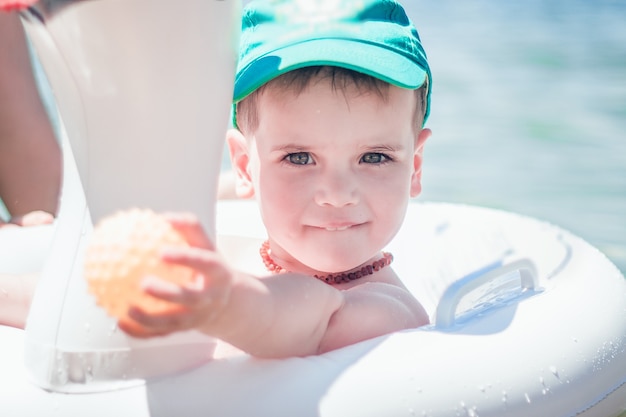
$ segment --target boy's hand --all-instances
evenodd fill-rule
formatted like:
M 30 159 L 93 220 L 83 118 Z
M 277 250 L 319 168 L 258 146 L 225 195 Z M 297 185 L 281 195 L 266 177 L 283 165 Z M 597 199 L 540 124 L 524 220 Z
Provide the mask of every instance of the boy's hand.
M 120 320 L 119 327 L 127 333 L 136 337 L 149 337 L 168 334 L 173 332 L 192 329 L 200 326 L 207 328 L 219 316 L 228 302 L 233 276 L 233 271 L 216 251 L 214 245 L 205 234 L 199 221 L 193 215 L 172 215 L 167 215 L 168 222 L 183 235 L 189 244 L 190 248 L 171 248 L 162 253 L 163 261 L 189 267 L 196 271 L 193 283 L 184 286 L 180 286 L 156 277 L 146 277 L 142 284 L 143 290 L 151 296 L 171 302 L 181 307 L 157 314 L 147 312 L 136 306 L 131 306 L 128 315 L 132 321 Z

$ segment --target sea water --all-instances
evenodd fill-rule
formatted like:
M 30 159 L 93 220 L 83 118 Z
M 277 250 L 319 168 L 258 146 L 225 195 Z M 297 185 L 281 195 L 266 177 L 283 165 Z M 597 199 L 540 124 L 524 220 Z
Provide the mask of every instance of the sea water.
M 423 193 L 418 199 L 466 203 L 509 210 L 552 222 L 580 236 L 604 252 L 622 271 L 626 273 L 626 24 L 626 3 L 621 1 L 539 0 L 508 2 L 497 0 L 473 0 L 469 2 L 450 0 L 406 0 L 404 4 L 419 30 L 433 73 L 432 115 L 427 124 L 434 134 L 425 147 L 423 174 Z
M 514 211 L 551 222 L 573 232 L 598 247 L 626 274 L 626 24 L 626 3 L 619 0 L 532 0 L 513 2 L 497 0 L 405 0 L 403 4 L 419 29 L 433 72 L 432 114 L 426 126 L 433 130 L 433 136 L 426 145 L 423 172 L 423 193 L 417 200 L 466 203 Z M 50 101 L 50 93 L 44 89 L 44 98 Z

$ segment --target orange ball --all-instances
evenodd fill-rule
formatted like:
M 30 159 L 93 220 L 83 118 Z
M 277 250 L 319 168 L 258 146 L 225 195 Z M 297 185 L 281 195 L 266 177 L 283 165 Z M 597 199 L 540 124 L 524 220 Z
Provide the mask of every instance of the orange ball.
M 102 220 L 95 228 L 85 254 L 84 263 L 84 275 L 88 282 L 89 291 L 95 296 L 97 304 L 104 308 L 108 314 L 124 321 L 133 321 L 126 315 L 131 304 L 151 313 L 157 313 L 176 310 L 176 305 L 145 294 L 141 288 L 141 281 L 147 276 L 154 276 L 181 285 L 189 283 L 193 280 L 193 270 L 187 267 L 163 262 L 160 256 L 163 248 L 175 246 L 188 246 L 183 236 L 177 231 L 161 216 L 149 210 L 133 209 L 125 211 L 121 211 Z

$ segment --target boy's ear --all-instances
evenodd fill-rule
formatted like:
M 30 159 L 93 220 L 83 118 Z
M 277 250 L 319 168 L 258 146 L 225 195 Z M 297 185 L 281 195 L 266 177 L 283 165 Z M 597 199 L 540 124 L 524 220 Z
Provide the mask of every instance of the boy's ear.
M 416 141 L 414 150 L 414 154 L 413 158 L 414 168 L 411 180 L 410 195 L 412 197 L 417 197 L 421 192 L 421 175 L 422 171 L 423 149 L 424 145 L 427 140 L 432 134 L 430 129 L 425 128 L 420 131 L 417 136 L 415 140 Z
M 250 198 L 254 196 L 254 188 L 249 169 L 249 152 L 247 140 L 239 130 L 235 129 L 229 129 L 226 135 L 226 139 L 232 165 L 235 172 L 235 182 L 234 186 L 237 197 L 242 198 Z

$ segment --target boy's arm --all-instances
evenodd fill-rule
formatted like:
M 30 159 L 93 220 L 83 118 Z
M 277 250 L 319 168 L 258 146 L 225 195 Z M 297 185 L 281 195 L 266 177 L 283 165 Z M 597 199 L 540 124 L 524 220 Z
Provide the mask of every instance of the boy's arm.
M 336 313 L 342 309 L 345 301 L 342 292 L 312 278 L 294 274 L 283 274 L 260 279 L 238 273 L 231 291 L 230 300 L 214 322 L 199 326 L 199 330 L 219 338 L 255 356 L 277 358 L 293 356 L 303 356 L 318 353 L 321 342 L 325 337 L 327 328 Z
M 235 271 L 228 279 L 231 283 L 226 299 L 221 299 L 225 292 L 215 289 L 217 295 L 199 296 L 191 290 L 177 290 L 165 284 L 159 289 L 159 282 L 153 282 L 147 289 L 151 294 L 192 307 L 186 311 L 156 316 L 137 310 L 131 311 L 131 317 L 148 330 L 135 336 L 146 336 L 165 334 L 187 328 L 193 328 L 223 340 L 255 356 L 273 358 L 318 354 L 398 330 L 420 326 L 428 322 L 426 314 L 417 301 L 404 289 L 394 285 L 380 282 L 367 282 L 342 291 L 311 277 L 295 274 L 282 274 L 260 279 Z M 213 309 L 194 300 L 212 299 Z
M 335 313 L 319 346 L 319 353 L 322 353 L 375 337 L 401 330 L 420 327 L 429 323 L 428 315 L 420 303 L 404 288 L 384 282 L 367 282 L 343 291 L 345 301 L 342 308 Z
M 253 279 L 250 288 L 233 287 L 232 301 L 218 322 L 217 333 L 208 325 L 205 331 L 255 356 L 275 358 L 319 354 L 399 330 L 418 327 L 429 322 L 424 310 L 408 291 L 394 285 L 378 282 L 367 282 L 345 290 L 339 290 L 311 277 L 294 274 L 282 274 L 258 280 Z M 259 284 L 259 289 L 253 289 Z
M 255 356 L 276 358 L 317 354 L 401 329 L 416 327 L 429 322 L 425 311 L 413 296 L 404 288 L 391 269 L 379 272 L 378 282 L 368 282 L 368 278 L 345 290 L 340 290 L 312 277 L 290 273 L 275 275 L 260 279 L 232 268 L 216 250 L 204 233 L 201 225 L 195 216 L 168 217 L 169 222 L 186 237 L 191 248 L 171 248 L 161 254 L 163 261 L 186 266 L 196 270 L 195 280 L 192 285 L 180 286 L 148 276 L 142 284 L 147 294 L 178 304 L 177 308 L 158 314 L 147 312 L 132 306 L 128 313 L 130 322 L 119 321 L 120 328 L 133 336 L 146 337 L 161 335 L 183 330 L 196 329 L 222 340 Z

